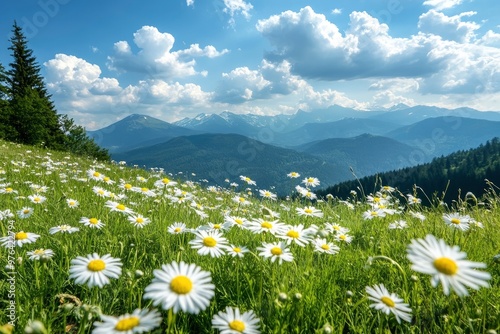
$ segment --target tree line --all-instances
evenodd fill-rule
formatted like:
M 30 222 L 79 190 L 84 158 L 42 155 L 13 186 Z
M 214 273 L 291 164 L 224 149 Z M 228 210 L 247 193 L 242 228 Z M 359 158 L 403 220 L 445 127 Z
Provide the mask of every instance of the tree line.
M 84 127 L 75 124 L 74 120 L 66 115 L 58 114 L 44 83 L 44 79 L 40 73 L 40 68 L 33 54 L 33 50 L 29 49 L 27 40 L 21 28 L 14 21 L 9 49 L 13 58 L 7 70 L 0 62 L 0 139 L 23 144 L 43 147 L 55 150 L 68 152 L 101 160 L 110 160 L 109 152 L 95 143 L 86 133 Z
M 478 198 L 490 191 L 492 185 L 497 191 L 500 184 L 500 139 L 496 137 L 474 149 L 459 151 L 443 157 L 435 158 L 429 163 L 365 177 L 357 180 L 343 182 L 318 192 L 318 196 L 322 197 L 330 194 L 339 198 L 348 198 L 352 190 L 365 195 L 379 191 L 381 186 L 389 186 L 396 187 L 402 194 L 413 194 L 417 186 L 429 196 L 422 198 L 424 204 L 432 204 L 431 201 L 442 201 L 449 203 L 460 198 L 463 199 L 468 192 L 472 193 Z M 418 194 L 423 195 L 419 190 Z

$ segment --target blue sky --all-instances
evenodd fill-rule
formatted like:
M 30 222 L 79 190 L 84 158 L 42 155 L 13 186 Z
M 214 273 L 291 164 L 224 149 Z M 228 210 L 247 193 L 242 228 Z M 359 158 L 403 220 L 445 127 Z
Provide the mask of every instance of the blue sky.
M 434 105 L 447 108 L 467 106 L 481 110 L 500 111 L 500 0 L 314 0 L 162 0 L 138 1 L 24 0 L 7 2 L 0 12 L 0 61 L 6 68 L 12 60 L 8 48 L 14 19 L 21 26 L 36 57 L 58 111 L 67 114 L 89 130 L 98 129 L 133 113 L 145 114 L 171 122 L 202 113 L 219 113 L 223 111 L 269 115 L 326 108 L 334 104 L 362 110 L 386 108 L 399 103 L 410 105 Z

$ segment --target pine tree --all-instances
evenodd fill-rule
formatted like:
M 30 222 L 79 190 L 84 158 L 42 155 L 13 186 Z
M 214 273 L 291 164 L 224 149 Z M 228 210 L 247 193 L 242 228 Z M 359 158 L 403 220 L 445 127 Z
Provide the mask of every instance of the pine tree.
M 4 68 L 2 64 L 0 64 L 0 138 L 7 138 L 13 133 L 13 129 L 11 128 L 9 123 L 10 113 L 11 110 L 9 106 L 8 85 L 7 87 L 8 82 L 8 78 Z
M 32 51 L 28 48 L 26 39 L 20 27 L 15 22 L 12 31 L 13 35 L 10 40 L 11 44 L 9 48 L 12 52 L 13 61 L 10 65 L 10 70 L 7 72 L 9 85 L 10 107 L 11 111 L 8 123 L 14 128 L 14 132 L 8 135 L 6 139 L 26 144 L 36 145 L 43 144 L 49 148 L 60 149 L 64 144 L 65 139 L 64 134 L 60 127 L 59 117 L 52 102 L 43 82 L 43 78 L 40 74 L 40 67 L 37 63 Z

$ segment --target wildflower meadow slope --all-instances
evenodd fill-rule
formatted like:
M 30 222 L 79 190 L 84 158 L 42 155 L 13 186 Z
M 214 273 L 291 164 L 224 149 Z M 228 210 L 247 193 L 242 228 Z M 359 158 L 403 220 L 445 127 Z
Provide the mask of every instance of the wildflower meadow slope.
M 157 169 L 147 170 L 127 167 L 125 163 L 104 164 L 58 152 L 0 141 L 0 178 L 1 268 L 0 333 L 395 333 L 495 333 L 500 331 L 500 205 L 497 186 L 490 183 L 487 197 L 456 201 L 453 205 L 421 206 L 420 199 L 425 193 L 402 194 L 390 184 L 363 198 L 354 190 L 349 198 L 316 198 L 315 191 L 322 181 L 299 170 L 289 173 L 290 199 L 278 199 L 271 189 L 260 189 L 249 174 L 227 182 L 227 187 L 208 187 L 195 176 Z

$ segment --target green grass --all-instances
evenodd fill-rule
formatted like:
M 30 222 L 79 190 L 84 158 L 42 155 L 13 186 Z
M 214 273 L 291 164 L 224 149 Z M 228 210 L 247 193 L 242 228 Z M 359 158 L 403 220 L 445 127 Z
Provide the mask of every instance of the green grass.
M 179 312 L 170 323 L 172 333 L 213 333 L 211 318 L 227 306 L 237 307 L 244 311 L 253 310 L 260 319 L 260 331 L 266 333 L 485 333 L 489 330 L 500 330 L 500 264 L 494 261 L 494 256 L 500 253 L 500 212 L 498 190 L 493 184 L 488 196 L 475 202 L 457 200 L 452 207 L 438 206 L 427 208 L 399 203 L 401 213 L 364 221 L 362 214 L 370 207 L 365 201 L 346 199 L 355 207 L 351 209 L 338 199 L 314 202 L 302 199 L 270 201 L 261 199 L 254 185 L 249 196 L 241 180 L 239 188 L 209 191 L 196 182 L 187 182 L 186 177 L 168 176 L 178 182 L 176 187 L 170 187 L 154 198 L 122 189 L 121 180 L 134 186 L 155 189 L 154 182 L 166 175 L 113 164 L 102 164 L 65 154 L 0 141 L 0 189 L 11 188 L 18 193 L 0 193 L 0 211 L 10 210 L 16 217 L 1 220 L 1 236 L 7 236 L 10 229 L 40 234 L 40 238 L 34 243 L 15 248 L 15 284 L 8 280 L 9 248 L 2 247 L 0 253 L 0 326 L 9 323 L 11 292 L 15 289 L 15 333 L 23 333 L 28 321 L 37 320 L 43 323 L 49 333 L 91 333 L 94 321 L 99 320 L 99 313 L 116 316 L 131 312 L 138 308 L 153 308 L 151 300 L 143 300 L 144 290 L 151 282 L 154 270 L 173 261 L 193 262 L 211 274 L 216 293 L 208 308 L 196 315 Z M 230 243 L 248 247 L 250 251 L 242 258 L 201 256 L 189 243 L 195 236 L 190 233 L 172 235 L 166 229 L 175 222 L 183 222 L 191 229 L 211 223 L 223 223 L 225 213 L 250 219 L 265 218 L 262 205 L 280 214 L 279 221 L 287 224 L 324 227 L 328 221 L 350 229 L 351 244 L 335 242 L 331 233 L 324 238 L 339 245 L 340 251 L 336 255 L 320 254 L 310 244 L 304 247 L 292 244 L 293 262 L 273 263 L 259 255 L 258 247 L 264 242 L 275 242 L 277 238 L 268 234 L 257 234 L 235 227 L 224 233 Z M 412 271 L 406 248 L 414 238 L 422 238 L 431 233 L 467 253 L 468 260 L 487 264 L 484 270 L 491 274 L 490 287 L 478 290 L 468 289 L 470 296 L 460 297 L 453 292 L 446 297 L 441 286 L 431 287 L 430 276 Z M 71 259 L 96 252 L 100 255 L 109 254 L 123 262 L 122 275 L 101 289 L 77 284 L 68 277 Z M 392 314 L 387 316 L 370 307 L 365 288 L 382 283 L 412 307 L 412 322 L 397 323 Z M 104 203 L 111 198 L 99 198 L 92 190 L 95 185 L 117 194 L 126 194 L 127 198 L 119 201 L 153 222 L 141 229 L 134 227 L 124 214 L 110 211 Z M 469 215 L 484 226 L 462 232 L 444 225 L 443 214 L 453 212 Z M 56 255 L 48 262 L 30 261 L 26 253 L 40 248 L 52 249 Z M 36 193 L 29 185 L 48 186 L 45 203 L 32 204 L 27 197 Z M 324 213 L 324 218 L 298 216 L 295 209 L 313 205 Z M 78 233 L 49 235 L 49 228 L 62 224 L 80 228 Z M 91 229 L 78 222 L 83 217 L 96 217 L 106 224 L 101 230 Z M 193 199 L 175 204 L 169 199 L 175 188 L 185 191 Z M 91 168 L 111 178 L 114 184 L 87 179 L 87 172 Z M 169 311 L 158 308 L 164 320 L 153 333 L 166 333 L 169 322 Z M 390 230 L 387 225 L 399 219 L 408 221 L 408 229 Z M 235 195 L 247 195 L 251 205 L 242 208 L 232 200 Z M 24 207 L 33 207 L 34 215 L 21 220 L 15 213 Z M 193 200 L 202 207 L 208 218 L 201 218 L 191 205 Z M 79 200 L 78 208 L 68 208 L 67 198 Z M 423 222 L 410 215 L 410 211 L 422 213 L 426 218 Z M 300 179 L 290 180 L 291 188 L 300 183 Z M 145 183 L 137 181 L 138 175 L 147 178 Z

